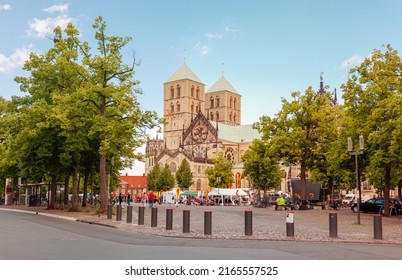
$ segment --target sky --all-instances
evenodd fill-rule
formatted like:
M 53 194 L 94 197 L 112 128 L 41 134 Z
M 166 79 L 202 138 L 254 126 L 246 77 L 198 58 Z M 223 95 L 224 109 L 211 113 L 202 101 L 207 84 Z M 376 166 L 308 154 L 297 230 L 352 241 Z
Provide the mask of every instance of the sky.
M 102 16 L 107 23 L 107 31 L 109 35 L 129 36 L 133 39 L 123 51 L 124 61 L 131 66 L 133 55 L 140 64 L 136 69 L 135 76 L 143 93 L 139 99 L 142 109 L 157 111 L 159 115 L 163 116 L 163 84 L 185 62 L 205 85 L 206 90 L 216 82 L 223 72 L 226 78 L 242 96 L 242 125 L 257 122 L 262 115 L 274 116 L 281 108 L 282 98 L 289 99 L 292 91 L 304 92 L 310 85 L 318 90 L 321 74 L 325 85 L 332 90 L 336 88 L 340 101 L 342 96 L 341 85 L 346 82 L 349 70 L 360 63 L 376 49 L 381 49 L 388 44 L 398 51 L 402 52 L 402 0 L 341 0 L 335 1 L 279 0 L 275 1 L 205 0 L 201 1 L 179 0 L 113 0 L 72 0 L 68 1 L 48 0 L 0 0 L 0 96 L 9 99 L 15 95 L 23 95 L 13 77 L 29 74 L 21 69 L 30 52 L 43 54 L 52 46 L 53 28 L 58 25 L 64 28 L 70 21 L 81 31 L 81 40 L 90 42 L 95 52 L 93 22 L 97 16 Z M 131 175 L 142 174 L 144 167 L 140 164 L 127 171 Z

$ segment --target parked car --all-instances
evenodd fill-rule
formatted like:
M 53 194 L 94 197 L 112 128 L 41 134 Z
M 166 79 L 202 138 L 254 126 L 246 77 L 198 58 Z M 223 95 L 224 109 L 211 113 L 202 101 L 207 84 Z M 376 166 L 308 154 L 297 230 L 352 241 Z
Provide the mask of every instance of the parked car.
M 384 202 L 385 202 L 384 198 L 373 198 L 361 203 L 360 206 L 360 211 L 367 213 L 371 212 L 372 213 L 379 213 L 384 214 Z M 390 207 L 394 207 L 398 213 L 396 214 L 400 214 L 402 209 L 400 204 L 397 203 L 394 199 L 390 199 Z M 357 211 L 357 202 L 354 202 L 351 206 L 351 210 L 356 213 Z
M 399 215 L 402 215 L 402 199 L 400 198 L 391 198 L 390 200 L 395 204 L 395 208 L 397 209 Z

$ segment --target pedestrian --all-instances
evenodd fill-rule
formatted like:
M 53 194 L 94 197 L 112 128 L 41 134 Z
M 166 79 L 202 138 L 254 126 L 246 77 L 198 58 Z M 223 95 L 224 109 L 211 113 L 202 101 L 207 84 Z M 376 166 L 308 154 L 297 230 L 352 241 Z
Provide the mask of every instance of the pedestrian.
M 144 208 L 146 205 L 148 197 L 146 193 L 143 193 L 142 198 L 141 196 L 141 201 L 142 201 Z
M 118 202 L 119 200 L 119 205 L 123 204 L 122 203 L 122 199 L 123 201 L 122 196 L 122 195 L 123 194 L 119 193 Z
M 285 204 L 285 200 L 283 196 L 283 194 L 281 194 L 279 198 L 277 200 L 277 205 L 275 207 L 275 211 L 277 211 L 280 206 L 280 209 L 281 211 L 283 206 L 284 208 Z
M 149 197 L 149 206 L 150 208 L 153 207 L 154 202 L 155 198 L 155 194 L 152 192 L 150 192 Z
M 130 205 L 131 200 L 131 196 L 132 195 L 128 194 L 127 201 L 128 205 Z

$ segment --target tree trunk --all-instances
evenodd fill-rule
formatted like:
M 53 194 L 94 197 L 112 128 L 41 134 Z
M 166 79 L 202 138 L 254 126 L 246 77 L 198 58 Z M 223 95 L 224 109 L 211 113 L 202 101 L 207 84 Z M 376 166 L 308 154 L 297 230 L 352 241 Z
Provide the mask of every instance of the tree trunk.
M 100 201 L 100 210 L 101 212 L 105 212 L 106 211 L 107 203 L 107 181 L 106 162 L 106 154 L 100 154 Z
M 51 177 L 50 192 L 50 197 L 48 197 L 49 201 L 49 209 L 53 209 L 55 208 L 56 194 L 56 175 L 52 175 Z
M 401 189 L 402 191 L 402 180 L 400 180 L 398 184 L 398 197 L 401 198 L 402 198 Z
M 307 200 L 306 189 L 306 173 L 302 168 L 300 176 L 301 178 L 301 192 L 300 197 L 301 195 L 301 200 Z
M 70 177 L 68 174 L 65 179 L 64 192 L 64 204 L 67 205 L 69 201 L 69 181 Z
M 89 178 L 88 172 L 85 172 L 84 178 L 83 195 L 82 207 L 86 207 L 87 203 L 87 197 L 88 181 L 88 176 Z
M 72 191 L 71 206 L 70 211 L 77 212 L 78 212 L 79 209 L 78 204 L 78 186 L 79 188 L 78 179 L 78 172 L 75 170 L 73 174 L 73 182 Z
M 384 214 L 385 216 L 389 216 L 389 202 L 390 194 L 389 196 L 390 191 L 391 179 L 391 168 L 387 165 L 385 168 L 385 178 L 384 197 Z

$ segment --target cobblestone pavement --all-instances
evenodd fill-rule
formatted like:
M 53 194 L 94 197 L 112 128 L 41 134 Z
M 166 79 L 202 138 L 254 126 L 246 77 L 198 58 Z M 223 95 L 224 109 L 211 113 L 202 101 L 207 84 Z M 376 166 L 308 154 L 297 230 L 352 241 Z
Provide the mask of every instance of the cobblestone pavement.
M 45 206 L 39 207 L 28 207 L 20 205 L 0 206 L 0 211 L 28 211 L 32 213 L 57 217 L 88 223 L 99 224 L 116 228 L 118 230 L 163 236 L 183 238 L 226 239 L 245 239 L 307 241 L 346 242 L 397 244 L 402 244 L 402 216 L 382 217 L 382 239 L 374 239 L 373 214 L 360 213 L 361 224 L 357 225 L 357 214 L 352 212 L 348 207 L 336 211 L 318 210 L 304 210 L 294 211 L 294 237 L 286 237 L 286 211 L 275 211 L 273 207 L 265 208 L 256 208 L 249 206 L 213 206 L 157 205 L 157 227 L 151 227 L 151 208 L 147 207 L 144 210 L 144 225 L 138 225 L 138 214 L 139 204 L 133 204 L 132 223 L 128 223 L 126 218 L 127 208 L 122 208 L 122 221 L 116 221 L 116 210 L 114 206 L 112 219 L 107 219 L 106 212 L 99 215 L 95 214 L 95 209 L 90 207 L 83 209 L 79 212 L 70 212 L 66 210 L 47 210 Z M 204 211 L 212 211 L 212 235 L 204 235 Z M 329 237 L 329 220 L 330 213 L 336 213 L 337 237 Z M 252 235 L 245 235 L 245 210 L 252 210 Z M 190 233 L 183 233 L 183 210 L 190 210 Z M 173 230 L 166 230 L 166 212 L 168 208 L 173 209 Z

